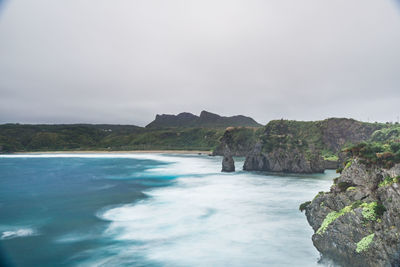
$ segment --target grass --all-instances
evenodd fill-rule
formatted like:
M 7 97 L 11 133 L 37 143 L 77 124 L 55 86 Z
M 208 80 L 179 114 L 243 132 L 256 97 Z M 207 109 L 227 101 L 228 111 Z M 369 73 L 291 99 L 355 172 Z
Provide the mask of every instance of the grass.
M 364 219 L 368 221 L 375 221 L 381 216 L 382 216 L 384 211 L 386 211 L 385 207 L 383 205 L 376 202 L 371 202 L 369 203 L 363 203 L 359 206 L 362 208 L 362 214 Z
M 371 234 L 361 239 L 356 245 L 356 252 L 359 253 L 366 251 L 370 246 L 373 241 L 374 238 L 374 234 Z
M 380 183 L 379 183 L 378 187 L 383 187 L 392 185 L 394 183 L 398 183 L 400 179 L 400 176 L 398 176 L 393 178 L 389 176 L 388 176 Z
M 311 204 L 311 201 L 307 201 L 303 203 L 299 206 L 299 210 L 302 212 L 306 209 L 309 204 Z
M 353 205 L 350 205 L 345 207 L 339 211 L 333 211 L 328 214 L 325 218 L 319 229 L 318 229 L 316 233 L 320 235 L 324 234 L 330 224 L 332 224 L 335 220 L 344 215 L 350 212 L 352 212 L 354 208 Z
M 92 150 L 107 150 L 111 151 L 116 150 L 211 150 L 219 144 L 219 140 L 224 133 L 226 129 L 210 128 L 181 128 L 159 129 L 150 129 L 127 125 L 90 125 L 86 124 L 78 125 L 30 125 L 6 124 L 0 126 L 0 152 L 49 151 Z

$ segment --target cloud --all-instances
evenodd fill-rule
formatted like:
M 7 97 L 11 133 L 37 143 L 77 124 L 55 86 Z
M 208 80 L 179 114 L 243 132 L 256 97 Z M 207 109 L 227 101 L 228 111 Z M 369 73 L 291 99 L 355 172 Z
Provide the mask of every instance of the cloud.
M 356 0 L 350 1 L 306 0 L 302 1 L 290 0 L 252 1 L 236 0 L 197 1 L 191 0 L 117 0 L 74 0 L 62 1 L 39 0 L 35 1 L 9 1 L 4 6 L 0 18 L 0 122 L 88 122 L 145 124 L 153 119 L 155 113 L 177 113 L 183 111 L 198 113 L 204 109 L 224 115 L 242 114 L 251 116 L 263 123 L 276 118 L 312 120 L 335 116 L 385 121 L 397 119 L 400 96 L 400 49 L 400 15 L 395 1 Z

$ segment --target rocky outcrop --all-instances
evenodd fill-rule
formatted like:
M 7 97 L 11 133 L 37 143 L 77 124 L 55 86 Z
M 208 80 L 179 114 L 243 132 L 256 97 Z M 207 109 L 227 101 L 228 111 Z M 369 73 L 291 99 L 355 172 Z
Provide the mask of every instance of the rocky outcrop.
M 341 163 L 338 159 L 337 161 L 333 160 L 324 160 L 324 168 L 327 169 L 333 169 L 335 170 L 339 168 L 341 164 Z
M 258 142 L 254 148 L 246 158 L 243 169 L 247 171 L 267 171 L 276 172 L 299 173 L 321 173 L 325 170 L 322 158 L 320 157 L 318 153 L 311 153 L 309 154 L 297 148 L 290 149 L 278 148 L 268 152 L 263 152 L 262 147 L 262 142 Z
M 219 141 L 219 145 L 213 150 L 213 155 L 216 156 L 216 155 L 223 156 L 225 147 L 228 147 L 232 155 L 238 157 L 245 157 L 253 148 L 256 142 L 257 128 L 249 127 L 228 127 L 222 137 Z
M 222 172 L 235 172 L 235 167 L 233 157 L 230 155 L 225 155 L 223 156 L 222 167 Z
M 240 126 L 247 127 L 260 127 L 261 125 L 251 118 L 241 115 L 227 117 L 205 111 L 201 111 L 200 116 L 197 116 L 191 113 L 185 112 L 175 115 L 164 114 L 160 115 L 157 114 L 155 120 L 148 124 L 145 128 L 157 128 L 180 127 L 190 127 L 213 128 L 217 128 L 236 127 Z
M 235 170 L 235 166 L 231 151 L 230 150 L 228 146 L 225 146 L 224 151 L 222 165 L 222 172 L 234 172 Z
M 400 183 L 400 163 L 389 169 L 385 169 L 374 165 L 364 165 L 362 160 L 356 158 L 347 164 L 340 177 L 336 178 L 330 192 L 321 192 L 309 203 L 302 204 L 300 209 L 305 209 L 308 222 L 315 232 L 312 238 L 314 245 L 321 253 L 323 258 L 329 258 L 344 266 L 400 266 Z
M 345 144 L 353 143 L 357 143 L 368 139 L 375 130 L 382 128 L 380 124 L 363 123 L 352 119 L 338 118 L 333 118 L 320 121 L 300 121 L 278 120 L 270 121 L 265 127 L 260 135 L 258 142 L 248 153 L 243 169 L 248 170 L 288 172 L 304 173 L 321 172 L 325 169 L 337 169 L 345 159 L 340 151 Z M 322 155 L 326 160 L 321 162 Z
M 320 129 L 322 136 L 322 141 L 325 147 L 330 150 L 334 152 L 339 152 L 346 143 L 352 143 L 354 144 L 369 139 L 374 131 L 382 128 L 382 125 L 378 124 L 368 123 L 357 121 L 353 119 L 341 118 L 330 118 L 316 123 Z

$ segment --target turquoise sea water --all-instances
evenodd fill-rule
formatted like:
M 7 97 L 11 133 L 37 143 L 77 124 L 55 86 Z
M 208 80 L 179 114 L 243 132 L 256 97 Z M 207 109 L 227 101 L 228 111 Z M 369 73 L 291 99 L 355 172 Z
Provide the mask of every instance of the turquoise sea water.
M 314 197 L 318 191 L 328 190 L 335 172 L 316 175 L 280 175 L 239 172 L 231 174 L 220 173 L 221 157 L 145 154 L 61 154 L 57 155 L 12 155 L 0 156 L 0 244 L 3 256 L 12 266 L 259 266 L 316 266 L 319 256 L 311 241 L 312 230 L 307 224 L 305 216 L 298 211 L 299 204 Z M 237 162 L 237 168 L 243 163 Z

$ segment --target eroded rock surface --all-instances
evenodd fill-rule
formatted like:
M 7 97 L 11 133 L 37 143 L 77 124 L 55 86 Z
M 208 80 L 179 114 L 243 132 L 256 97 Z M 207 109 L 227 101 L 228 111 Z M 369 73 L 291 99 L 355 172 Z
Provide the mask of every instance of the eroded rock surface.
M 400 189 L 399 185 L 400 169 L 400 163 L 389 169 L 385 169 L 375 166 L 365 166 L 360 159 L 354 159 L 343 171 L 342 175 L 337 179 L 329 192 L 321 192 L 309 203 L 304 203 L 301 208 L 306 210 L 307 220 L 315 232 L 312 238 L 314 246 L 321 252 L 322 256 L 333 260 L 344 266 L 400 266 Z

